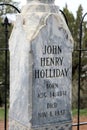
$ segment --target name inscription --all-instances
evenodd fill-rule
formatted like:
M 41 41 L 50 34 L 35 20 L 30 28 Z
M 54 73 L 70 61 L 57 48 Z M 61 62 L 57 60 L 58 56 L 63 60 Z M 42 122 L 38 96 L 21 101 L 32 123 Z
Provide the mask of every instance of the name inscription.
M 57 45 L 50 45 L 46 46 L 45 44 L 43 54 L 58 54 L 62 53 L 62 51 L 61 46 Z
M 57 54 L 61 54 L 62 52 L 61 46 L 55 46 L 57 45 L 53 46 L 46 46 L 45 44 L 43 55 L 50 55 L 48 56 L 50 57 L 41 57 L 40 60 L 40 67 L 41 65 L 42 69 L 35 69 L 34 73 L 34 77 L 37 78 L 54 78 L 63 77 L 67 77 L 69 72 L 69 68 L 60 68 L 62 69 L 58 68 L 64 65 L 64 63 L 63 65 L 64 59 L 63 55 L 62 57 L 58 56 L 60 57 L 57 57 L 54 55 L 54 57 L 50 56 L 52 54 L 56 54 L 57 56 Z M 44 68 L 43 70 L 43 67 L 52 67 L 48 69 L 46 68 L 47 69 Z
M 35 89 L 35 93 L 34 98 L 35 98 L 38 105 L 37 104 L 38 110 L 33 113 L 37 114 L 33 116 L 35 121 L 34 123 L 35 125 L 39 125 L 48 124 L 53 122 L 57 122 L 63 119 L 65 120 L 66 119 L 67 111 L 68 111 L 66 106 L 64 102 L 66 101 L 64 101 L 69 95 L 67 94 L 69 94 L 66 88 L 68 87 L 66 86 L 65 88 L 62 83 L 63 79 L 68 77 L 70 71 L 70 67 L 65 65 L 65 58 L 66 58 L 63 54 L 62 46 L 56 45 L 44 45 L 43 49 L 42 50 L 42 57 L 39 57 L 38 60 L 38 66 L 35 66 L 34 70 L 33 71 L 33 76 L 36 82 L 39 83 L 39 87 L 38 89 L 38 84 L 36 84 Z M 60 80 L 57 79 L 59 78 Z

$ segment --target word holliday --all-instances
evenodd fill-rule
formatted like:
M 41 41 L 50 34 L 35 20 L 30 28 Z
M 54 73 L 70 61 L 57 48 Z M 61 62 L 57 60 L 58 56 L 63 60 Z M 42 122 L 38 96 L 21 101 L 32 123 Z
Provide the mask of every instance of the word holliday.
M 55 56 L 55 54 L 57 55 L 62 53 L 62 50 L 60 46 L 52 45 L 54 46 L 50 45 L 52 46 L 47 45 L 49 46 L 44 46 L 43 56 L 44 55 L 48 54 L 46 55 L 48 56 L 49 54 L 49 57 L 46 57 L 44 56 L 40 58 L 40 64 L 39 69 L 35 69 L 34 74 L 35 78 L 51 78 L 62 77 L 66 77 L 68 76 L 69 68 L 63 68 L 63 66 L 60 70 L 59 66 L 61 67 L 63 65 L 64 57 L 60 57 L 59 55 L 59 57 Z

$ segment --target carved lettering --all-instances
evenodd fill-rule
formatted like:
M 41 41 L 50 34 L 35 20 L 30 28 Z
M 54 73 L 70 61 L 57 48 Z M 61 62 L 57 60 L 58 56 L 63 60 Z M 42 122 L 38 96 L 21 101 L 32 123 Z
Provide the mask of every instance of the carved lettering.
M 57 103 L 55 102 L 53 103 L 47 103 L 47 109 L 52 108 L 57 108 Z
M 47 112 L 40 112 L 42 113 L 38 113 L 38 118 L 47 118 L 48 114 Z
M 45 44 L 44 49 L 43 55 L 44 54 L 58 54 L 62 53 L 62 51 L 61 46 L 57 45 L 59 46 L 54 45 L 50 45 L 46 46 Z
M 40 92 L 42 93 L 38 93 L 38 98 L 46 98 L 47 97 L 47 93 L 45 92 Z
M 62 110 L 50 111 L 40 112 L 39 111 L 38 116 L 39 120 L 41 118 L 43 118 L 56 117 L 63 116 L 66 112 L 66 110 L 64 109 Z
M 50 94 L 50 98 L 54 98 L 60 96 L 61 97 L 62 96 L 66 96 L 67 95 L 67 91 L 63 91 L 53 92 L 55 91 L 52 92 L 51 90 Z
M 58 84 L 54 83 L 52 84 L 48 84 L 47 82 L 46 87 L 48 89 L 54 89 L 58 88 Z
M 65 58 L 61 57 L 42 57 L 41 60 L 41 66 L 61 66 L 63 63 L 63 59 Z
M 60 97 L 67 96 L 67 91 L 56 91 L 58 92 L 52 91 L 48 91 L 50 92 L 42 92 L 38 93 L 37 97 L 41 99 L 46 98 L 55 98 Z M 48 107 L 47 108 L 55 108 L 56 104 L 56 102 L 55 104 L 54 102 L 54 107 L 52 107 L 53 105 L 53 104 L 48 103 L 47 105 Z
M 63 77 L 67 77 L 68 76 L 69 68 L 66 68 L 62 69 L 49 69 L 35 70 L 34 72 L 35 78 L 50 78 Z

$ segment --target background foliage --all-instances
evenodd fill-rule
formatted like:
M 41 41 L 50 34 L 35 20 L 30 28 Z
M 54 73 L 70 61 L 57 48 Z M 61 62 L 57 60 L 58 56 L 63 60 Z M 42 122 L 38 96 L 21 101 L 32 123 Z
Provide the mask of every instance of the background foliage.
M 68 25 L 74 40 L 74 45 L 73 60 L 73 67 L 72 71 L 73 77 L 73 94 L 72 92 L 73 98 L 73 106 L 74 108 L 77 107 L 77 100 L 78 96 L 77 98 L 78 92 L 78 59 L 79 61 L 78 56 L 78 51 L 74 51 L 77 49 L 79 49 L 79 38 L 80 28 L 80 24 L 83 14 L 83 8 L 80 4 L 79 6 L 76 13 L 76 17 L 72 14 L 73 13 L 69 11 L 67 5 L 66 5 L 63 10 L 68 20 Z M 82 52 L 81 57 L 82 57 L 81 68 L 81 93 L 80 91 L 81 95 L 81 108 L 87 108 L 87 51 L 86 52 Z M 83 24 L 83 30 L 82 39 L 83 37 L 82 44 L 82 49 L 86 49 L 87 50 L 87 21 L 84 21 Z

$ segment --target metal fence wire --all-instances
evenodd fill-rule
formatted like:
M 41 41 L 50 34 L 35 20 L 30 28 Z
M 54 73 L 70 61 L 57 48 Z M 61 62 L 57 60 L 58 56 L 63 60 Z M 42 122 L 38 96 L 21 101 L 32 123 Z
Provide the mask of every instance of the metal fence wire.
M 7 95 L 8 81 L 8 74 L 7 70 L 9 69 L 8 66 L 9 66 L 8 63 L 8 42 L 9 36 L 8 38 L 9 28 L 9 24 L 10 26 L 8 18 L 6 17 L 5 16 L 4 23 L 2 24 L 4 28 L 4 32 L 3 32 L 5 36 L 5 48 L 0 48 L 1 53 L 3 51 L 4 51 L 5 57 L 5 74 L 4 79 L 5 77 L 4 81 L 5 79 L 4 83 L 5 81 L 4 85 L 5 97 L 4 95 L 5 99 L 4 101 L 5 105 L 5 109 L 4 120 L 4 130 L 7 130 Z M 15 9 L 18 13 L 20 13 L 19 9 L 13 5 L 11 4 L 5 3 L 1 3 L 0 6 L 10 6 L 10 7 Z
M 8 70 L 7 72 L 8 68 L 8 39 L 9 21 L 7 17 L 5 17 L 3 25 L 4 29 L 4 32 L 3 32 L 5 36 L 5 48 L 0 48 L 0 51 L 1 53 L 4 52 L 5 60 L 5 74 L 4 79 L 5 77 L 4 81 L 5 80 L 4 86 L 6 87 L 4 87 L 5 93 L 5 97 L 4 95 L 5 99 L 5 108 L 4 123 L 4 130 L 7 130 L 7 95 L 8 81 Z M 87 49 L 82 49 L 82 32 L 83 34 L 82 29 L 82 27 L 83 21 L 85 17 L 87 14 L 86 12 L 82 18 L 80 26 L 79 42 L 79 48 L 80 49 L 74 50 L 78 52 L 79 56 L 79 61 L 78 65 L 79 63 L 78 72 L 78 120 L 77 118 L 78 122 L 71 125 L 74 126 L 72 127 L 77 126 L 77 130 L 80 130 L 80 125 L 87 125 L 87 122 L 80 122 L 80 101 L 81 97 L 80 93 L 81 85 L 81 59 L 82 59 L 81 55 L 83 51 L 87 52 Z M 19 13 L 21 12 L 13 5 L 5 3 L 1 3 L 3 4 L 0 4 L 0 6 L 9 6 L 13 8 Z M 63 11 L 60 10 L 60 11 L 63 15 L 65 19 L 67 24 L 68 24 L 68 21 L 66 16 Z

